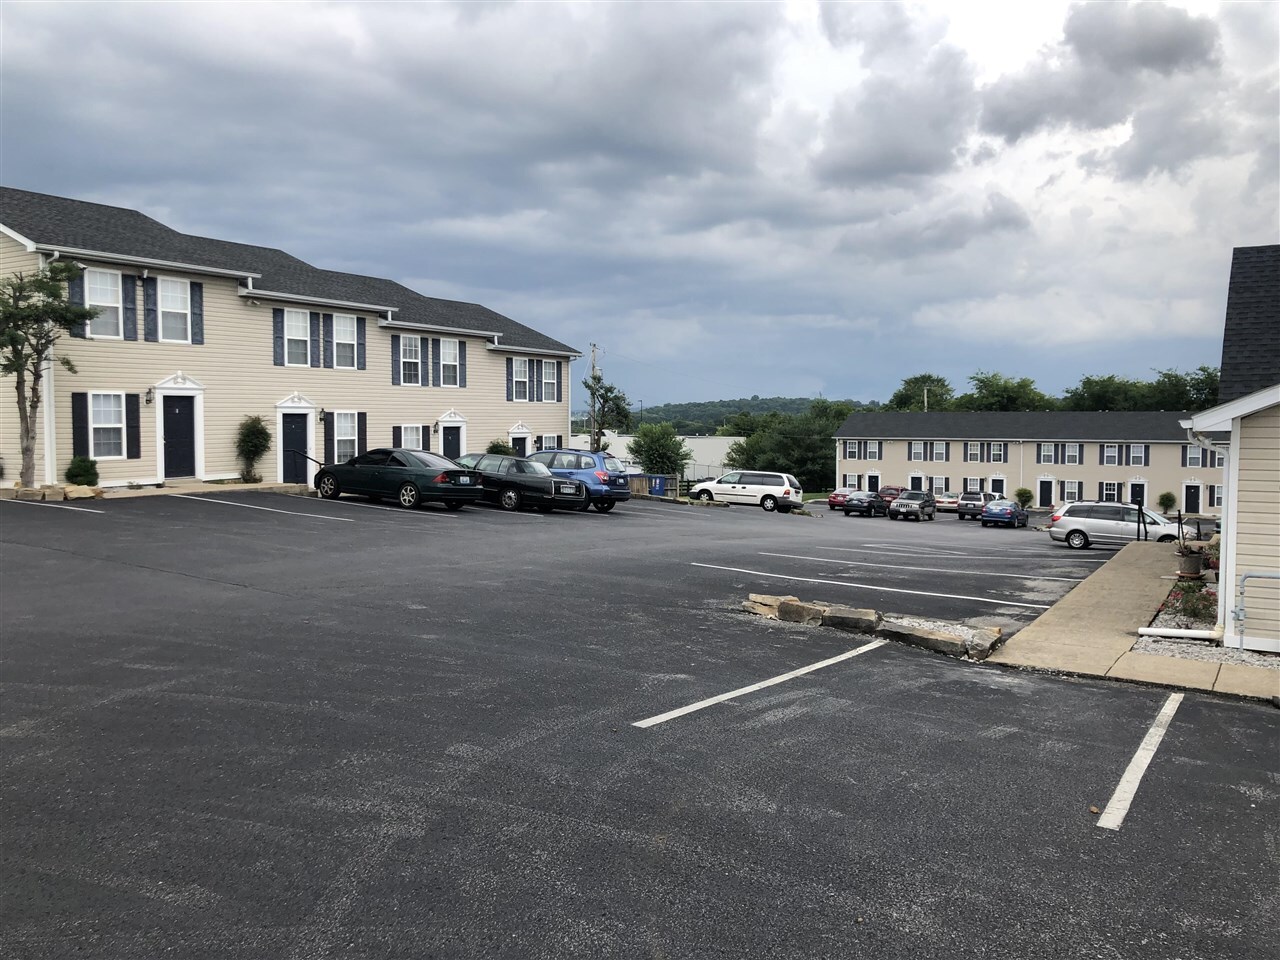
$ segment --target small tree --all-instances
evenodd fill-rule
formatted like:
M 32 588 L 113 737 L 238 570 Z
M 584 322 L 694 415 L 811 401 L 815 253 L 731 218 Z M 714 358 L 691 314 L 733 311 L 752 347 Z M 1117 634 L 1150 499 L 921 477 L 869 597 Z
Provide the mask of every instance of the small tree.
M 1019 487 L 1014 492 L 1014 497 L 1019 505 L 1024 509 L 1029 508 L 1034 499 L 1033 491 L 1025 487 Z
M 513 456 L 516 452 L 514 448 L 507 442 L 499 438 L 495 438 L 489 442 L 485 452 L 489 454 L 507 456 Z
M 588 392 L 590 415 L 591 451 L 596 452 L 603 450 L 602 439 L 604 431 L 608 429 L 624 432 L 631 428 L 632 418 L 628 400 L 625 394 L 615 386 L 604 381 L 602 374 L 597 371 L 581 382 Z
M 1157 503 L 1163 514 L 1168 514 L 1175 506 L 1177 502 L 1175 495 L 1171 492 L 1166 491 L 1160 494 L 1157 500 Z
M 0 280 L 0 374 L 13 376 L 17 398 L 21 457 L 20 484 L 27 488 L 34 483 L 34 458 L 45 365 L 55 359 L 54 350 L 62 335 L 81 328 L 91 320 L 97 311 L 70 303 L 66 285 L 82 276 L 83 268 L 71 262 L 58 261 L 34 274 L 17 273 Z M 77 372 L 69 358 L 60 355 L 57 359 L 71 374 Z
M 241 479 L 247 483 L 256 483 L 261 481 L 261 476 L 257 474 L 255 466 L 271 447 L 271 434 L 262 417 L 254 415 L 245 417 L 239 426 L 236 441 L 236 451 L 243 464 Z
M 64 475 L 67 482 L 74 485 L 96 486 L 99 480 L 99 476 L 96 460 L 83 456 L 73 456 Z
M 670 423 L 641 424 L 628 448 L 631 456 L 638 461 L 646 473 L 666 475 L 683 475 L 685 466 L 692 458 L 692 453 Z

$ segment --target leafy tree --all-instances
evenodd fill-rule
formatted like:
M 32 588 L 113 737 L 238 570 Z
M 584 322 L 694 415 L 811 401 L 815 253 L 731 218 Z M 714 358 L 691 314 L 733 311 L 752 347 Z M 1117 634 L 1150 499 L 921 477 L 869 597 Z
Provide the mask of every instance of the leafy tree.
M 647 423 L 640 425 L 628 448 L 631 457 L 638 461 L 646 473 L 666 475 L 683 475 L 686 464 L 692 459 L 693 454 L 676 433 L 675 428 L 670 423 L 654 424 Z
M 954 409 L 972 411 L 1040 411 L 1057 408 L 1056 401 L 1039 391 L 1030 378 L 1012 379 L 997 373 L 980 371 L 968 378 L 974 389 L 955 399 Z
M 1073 411 L 1131 411 L 1145 409 L 1146 395 L 1146 384 L 1112 375 L 1102 376 L 1085 376 L 1078 385 L 1065 391 L 1060 402 L 1061 409 Z
M 1177 411 L 1183 410 L 1198 411 L 1217 405 L 1219 381 L 1219 372 L 1217 367 L 1201 366 L 1194 373 L 1186 374 L 1173 370 L 1158 371 L 1156 379 L 1147 386 L 1146 405 L 1141 409 Z
M 1173 509 L 1177 502 L 1175 495 L 1171 492 L 1167 491 L 1160 494 L 1157 500 L 1157 503 L 1163 513 L 1167 514 Z
M 243 464 L 242 480 L 247 483 L 256 483 L 261 481 L 261 476 L 257 474 L 255 466 L 271 447 L 271 434 L 262 416 L 245 416 L 239 426 L 236 441 L 236 451 Z
M 1019 487 L 1014 492 L 1014 497 L 1017 503 L 1024 509 L 1029 508 L 1034 499 L 1034 494 L 1031 489 L 1024 487 Z
M 602 374 L 597 371 L 582 381 L 588 395 L 591 420 L 590 428 L 591 436 L 591 451 L 597 452 L 603 449 L 602 438 L 604 431 L 610 429 L 620 432 L 626 432 L 631 428 L 632 416 L 626 395 L 614 385 L 605 382 Z
M 68 299 L 67 284 L 81 276 L 84 269 L 71 262 L 57 261 L 33 274 L 17 273 L 0 280 L 0 374 L 13 376 L 18 408 L 21 457 L 20 484 L 32 487 L 34 479 L 34 457 L 45 364 L 55 356 L 54 351 L 61 336 L 87 324 L 98 311 L 72 304 Z M 71 373 L 77 372 L 69 357 L 57 356 L 58 362 Z
M 506 441 L 499 438 L 492 439 L 486 448 L 486 454 L 490 454 L 504 456 L 513 456 L 516 452 L 514 448 Z
M 949 408 L 954 398 L 954 390 L 946 379 L 936 374 L 922 373 L 904 379 L 899 388 L 890 398 L 886 405 L 887 409 L 902 411 L 923 411 L 927 408 L 932 411 L 944 410 Z
M 796 477 L 805 489 L 818 490 L 828 487 L 833 475 L 835 433 L 854 407 L 849 401 L 812 400 L 808 412 L 794 416 L 778 415 L 761 429 L 730 446 L 725 458 L 726 466 L 736 469 L 766 470 L 790 473 Z

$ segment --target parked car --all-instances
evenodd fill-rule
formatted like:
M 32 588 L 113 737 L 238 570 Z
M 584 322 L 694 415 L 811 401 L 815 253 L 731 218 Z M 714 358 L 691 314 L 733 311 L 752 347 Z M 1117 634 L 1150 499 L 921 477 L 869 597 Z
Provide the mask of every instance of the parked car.
M 1117 545 L 1138 539 L 1140 514 L 1137 505 L 1102 501 L 1074 501 L 1066 504 L 1054 511 L 1046 525 L 1052 539 L 1077 549 L 1083 549 L 1095 545 Z M 1142 509 L 1141 518 L 1146 529 L 1146 538 L 1160 542 L 1171 542 L 1180 538 L 1184 528 L 1152 511 Z M 1186 532 L 1193 537 L 1196 530 L 1186 526 Z
M 627 470 L 623 463 L 609 453 L 574 449 L 542 450 L 533 454 L 528 459 L 546 466 L 554 476 L 577 480 L 585 486 L 589 493 L 589 501 L 581 506 L 584 510 L 593 505 L 599 512 L 609 512 L 616 504 L 631 499 L 631 493 Z
M 902 519 L 923 520 L 936 520 L 936 502 L 931 492 L 920 490 L 905 490 L 888 507 L 888 517 L 892 520 Z
M 948 491 L 935 494 L 935 500 L 938 512 L 957 512 L 958 508 L 959 494 L 953 491 Z
M 1004 524 L 1014 528 L 1019 526 L 1026 527 L 1029 521 L 1029 512 L 1013 500 L 998 499 L 989 502 L 984 506 L 981 516 L 981 522 L 984 527 L 997 524 Z
M 527 458 L 489 454 L 478 457 L 476 468 L 483 477 L 483 498 L 510 512 L 525 506 L 534 506 L 545 513 L 556 508 L 582 510 L 590 495 L 584 484 L 574 479 L 554 476 L 545 465 Z
M 889 485 L 885 486 L 880 486 L 876 492 L 884 499 L 886 503 L 892 503 L 901 493 L 905 492 L 908 488 L 896 485 Z
M 829 509 L 833 511 L 841 508 L 845 503 L 849 495 L 855 492 L 854 488 L 844 487 L 840 487 L 835 490 L 828 496 L 827 501 Z
M 481 499 L 483 487 L 481 474 L 433 452 L 400 448 L 377 448 L 351 458 L 345 464 L 327 464 L 320 468 L 314 478 L 314 486 L 322 498 L 335 499 L 344 493 L 359 494 L 375 499 L 394 496 L 405 508 L 414 508 L 425 502 L 441 502 L 451 511 Z
M 761 506 L 765 511 L 787 513 L 795 508 L 803 506 L 803 492 L 797 479 L 788 474 L 751 471 L 734 471 L 713 481 L 700 483 L 691 488 L 689 497 L 708 501 L 715 500 L 733 504 L 748 504 Z
M 963 520 L 969 519 L 978 520 L 981 516 L 986 504 L 998 498 L 996 494 L 987 492 L 968 491 L 961 494 L 957 504 L 957 511 L 958 519 Z
M 857 513 L 863 516 L 884 516 L 888 514 L 889 505 L 878 492 L 856 491 L 849 494 L 844 503 L 843 510 L 846 517 L 853 513 Z

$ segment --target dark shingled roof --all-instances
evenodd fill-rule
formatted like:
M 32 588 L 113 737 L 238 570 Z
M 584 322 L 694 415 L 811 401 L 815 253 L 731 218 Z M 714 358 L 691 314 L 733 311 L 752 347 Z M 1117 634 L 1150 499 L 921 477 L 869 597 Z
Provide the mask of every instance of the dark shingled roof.
M 254 289 L 299 296 L 396 308 L 395 322 L 417 323 L 499 335 L 498 347 L 575 354 L 579 351 L 479 304 L 427 297 L 392 280 L 319 269 L 281 250 L 180 233 L 137 211 L 0 186 L 0 223 L 40 246 L 71 248 L 259 275 L 253 282 Z
M 1229 284 L 1220 374 L 1219 405 L 1280 383 L 1280 245 L 1234 248 Z
M 882 412 L 852 413 L 839 429 L 836 439 L 955 439 L 969 441 L 983 440 L 1148 442 L 1155 441 L 1186 441 L 1185 430 L 1179 427 L 1179 420 L 1189 418 L 1190 412 L 1139 411 L 1085 412 L 1060 411 L 1040 412 Z

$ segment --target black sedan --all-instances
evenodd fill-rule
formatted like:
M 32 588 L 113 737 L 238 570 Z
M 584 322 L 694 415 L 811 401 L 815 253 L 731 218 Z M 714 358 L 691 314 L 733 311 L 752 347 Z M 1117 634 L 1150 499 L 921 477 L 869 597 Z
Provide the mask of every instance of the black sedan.
M 888 515 L 889 503 L 879 493 L 870 491 L 854 491 L 847 496 L 842 509 L 846 517 L 853 513 L 857 513 L 864 516 Z
M 568 478 L 555 477 L 545 465 L 521 457 L 486 454 L 476 459 L 474 465 L 483 478 L 483 499 L 512 512 L 523 506 L 535 506 L 544 513 L 557 508 L 580 510 L 590 503 L 589 492 L 580 481 Z
M 394 496 L 403 507 L 414 508 L 425 502 L 441 502 L 451 511 L 481 499 L 483 492 L 482 475 L 438 454 L 426 451 L 400 448 L 377 448 L 355 456 L 343 464 L 326 464 L 315 475 L 314 484 L 321 497 L 334 499 L 345 493 L 360 494 L 376 500 Z

